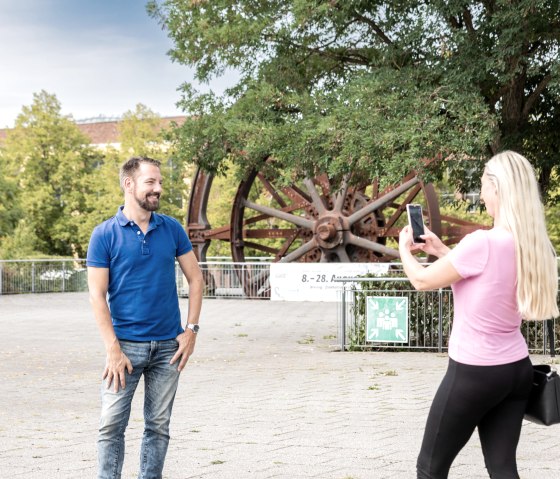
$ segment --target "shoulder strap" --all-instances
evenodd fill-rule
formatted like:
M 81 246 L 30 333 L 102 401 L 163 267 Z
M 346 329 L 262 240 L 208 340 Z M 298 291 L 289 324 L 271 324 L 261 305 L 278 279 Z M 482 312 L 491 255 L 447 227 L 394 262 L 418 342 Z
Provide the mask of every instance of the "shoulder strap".
M 555 343 L 554 324 L 554 320 L 552 319 L 548 319 L 550 320 L 546 320 L 547 334 L 549 341 L 549 349 L 551 357 L 555 357 Z

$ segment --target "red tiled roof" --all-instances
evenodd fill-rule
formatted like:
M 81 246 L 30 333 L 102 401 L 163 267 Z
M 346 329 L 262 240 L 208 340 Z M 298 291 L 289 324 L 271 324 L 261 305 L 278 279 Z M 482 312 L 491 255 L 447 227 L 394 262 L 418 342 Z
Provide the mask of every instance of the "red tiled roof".
M 118 125 L 121 121 L 98 121 L 100 122 L 84 123 L 78 123 L 77 126 L 83 134 L 90 138 L 91 144 L 95 145 L 115 143 L 119 143 L 119 132 Z M 179 125 L 185 122 L 186 116 L 176 116 L 174 117 L 167 117 L 161 118 L 161 128 L 163 129 L 168 127 L 173 121 Z M 0 144 L 6 139 L 8 129 L 0 129 Z
M 119 143 L 119 138 L 118 121 L 105 121 L 107 122 L 85 123 L 76 125 L 82 133 L 90 139 L 91 143 L 95 145 L 113 143 Z

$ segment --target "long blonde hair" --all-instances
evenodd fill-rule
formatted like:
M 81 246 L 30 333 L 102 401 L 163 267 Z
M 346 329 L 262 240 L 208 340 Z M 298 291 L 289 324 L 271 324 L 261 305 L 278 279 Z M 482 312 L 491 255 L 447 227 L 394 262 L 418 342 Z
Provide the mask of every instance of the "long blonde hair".
M 488 178 L 495 187 L 497 192 L 500 223 L 512 233 L 515 242 L 517 267 L 517 297 L 518 307 L 522 317 L 528 320 L 544 320 L 559 316 L 557 301 L 558 283 L 558 272 L 556 254 L 547 233 L 543 206 L 533 167 L 525 157 L 512 151 L 504 151 L 491 158 L 486 165 L 485 171 Z

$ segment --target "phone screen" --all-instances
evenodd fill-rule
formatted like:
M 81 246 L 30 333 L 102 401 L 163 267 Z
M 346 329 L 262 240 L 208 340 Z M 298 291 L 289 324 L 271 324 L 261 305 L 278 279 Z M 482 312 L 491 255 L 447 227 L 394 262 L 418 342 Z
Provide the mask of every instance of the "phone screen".
M 419 236 L 424 234 L 424 226 L 422 213 L 422 209 L 421 205 L 415 204 L 407 204 L 407 211 L 410 225 L 412 229 L 413 233 L 413 243 L 423 243 L 426 241 Z

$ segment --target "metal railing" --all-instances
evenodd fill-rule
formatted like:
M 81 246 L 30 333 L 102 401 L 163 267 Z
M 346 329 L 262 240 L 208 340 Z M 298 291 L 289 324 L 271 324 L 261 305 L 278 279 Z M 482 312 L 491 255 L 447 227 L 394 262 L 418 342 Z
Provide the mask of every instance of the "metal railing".
M 396 263 L 390 273 L 401 277 L 354 278 L 342 280 L 338 311 L 339 323 L 339 343 L 342 349 L 394 349 L 436 351 L 443 351 L 447 349 L 449 335 L 453 314 L 453 305 L 450 289 L 420 292 L 412 289 Z M 0 294 L 71 292 L 87 292 L 87 270 L 84 259 L 64 260 L 0 260 Z M 271 263 L 262 261 L 235 263 L 219 260 L 200 263 L 205 279 L 204 298 L 268 299 L 270 295 L 269 276 Z M 365 331 L 365 299 L 366 295 L 407 297 L 409 304 L 408 343 L 385 343 L 381 346 L 366 340 Z M 522 328 L 531 352 L 546 352 L 548 345 L 547 329 L 544 322 L 523 322 Z M 178 265 L 176 271 L 178 295 L 188 297 L 188 285 Z M 553 323 L 556 350 L 560 350 L 560 320 Z M 356 287 L 357 281 L 363 285 Z
M 341 284 L 339 306 L 337 314 L 339 327 L 338 338 L 341 350 L 382 350 L 433 351 L 441 352 L 447 351 L 453 316 L 453 302 L 451 288 L 446 288 L 429 291 L 418 291 L 411 287 L 407 278 L 399 277 L 370 277 L 366 278 L 346 278 L 338 280 Z M 368 337 L 367 324 L 367 297 L 391 297 L 408 299 L 408 340 L 404 342 L 378 342 Z M 545 321 L 524 321 L 521 328 L 531 353 L 544 353 L 560 349 L 560 321 L 552 320 L 552 326 L 554 341 L 554 348 L 551 347 Z
M 0 261 L 0 294 L 40 293 L 61 292 L 72 292 L 87 291 L 87 271 L 84 259 L 72 260 L 46 260 L 6 260 Z
M 0 261 L 0 294 L 44 293 L 61 292 L 84 292 L 88 291 L 86 261 L 82 259 L 74 260 L 4 260 Z M 205 278 L 204 298 L 225 298 L 260 299 L 269 298 L 270 292 L 268 280 L 269 274 L 270 262 L 258 261 L 239 263 L 226 262 L 220 258 L 216 261 L 211 261 L 200 264 Z M 176 275 L 178 292 L 180 296 L 188 296 L 188 285 L 180 269 L 176 263 Z
M 200 264 L 205 281 L 204 294 L 204 298 L 226 298 L 249 299 L 270 299 L 269 277 L 270 271 L 270 263 L 264 262 L 258 262 L 228 263 L 220 261 L 205 262 Z M 179 296 L 188 296 L 188 283 L 179 268 L 177 268 L 177 281 Z

